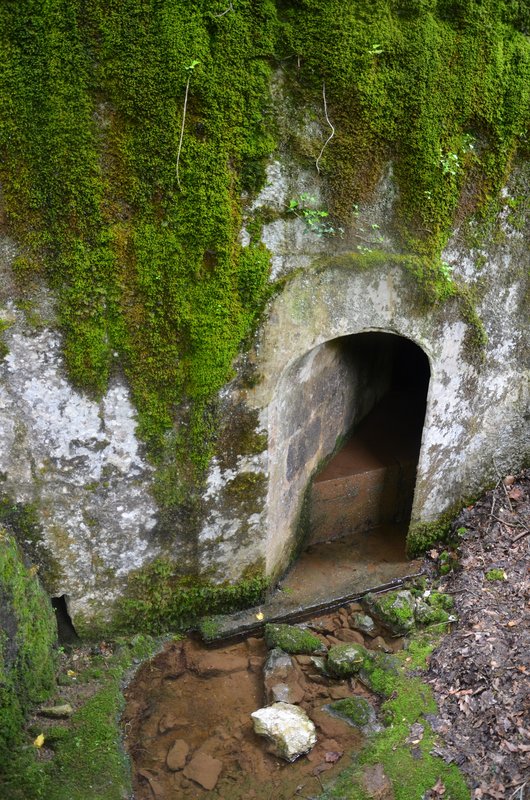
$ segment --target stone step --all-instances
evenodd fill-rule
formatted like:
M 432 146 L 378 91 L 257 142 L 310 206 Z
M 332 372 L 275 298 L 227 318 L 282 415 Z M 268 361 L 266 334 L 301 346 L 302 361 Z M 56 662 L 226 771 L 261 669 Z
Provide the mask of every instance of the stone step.
M 380 525 L 406 521 L 410 514 L 416 477 L 416 463 L 398 464 L 371 469 L 352 475 L 313 483 L 310 506 L 310 524 L 309 544 L 326 541 L 370 530 Z

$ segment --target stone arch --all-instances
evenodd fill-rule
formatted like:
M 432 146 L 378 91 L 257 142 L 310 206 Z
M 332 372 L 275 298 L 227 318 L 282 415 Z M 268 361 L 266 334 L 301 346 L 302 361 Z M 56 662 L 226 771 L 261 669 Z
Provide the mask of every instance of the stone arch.
M 293 400 L 291 387 L 309 382 L 304 376 L 321 374 L 323 384 L 345 366 L 338 364 L 333 344 L 342 338 L 369 332 L 392 334 L 413 341 L 427 356 L 431 375 L 412 511 L 413 523 L 434 520 L 453 505 L 460 495 L 464 474 L 464 453 L 472 419 L 472 400 L 476 369 L 467 355 L 466 338 L 469 326 L 461 318 L 458 305 L 453 299 L 442 306 L 426 307 L 417 286 L 406 271 L 392 262 L 362 271 L 338 261 L 327 264 L 325 269 L 311 270 L 292 277 L 281 294 L 273 302 L 260 334 L 256 366 L 261 380 L 248 394 L 249 405 L 259 411 L 261 423 L 268 433 L 268 483 L 264 556 L 268 575 L 275 575 L 287 565 L 295 547 L 304 491 L 320 460 L 331 453 L 339 436 L 346 432 L 351 420 L 343 419 L 338 430 L 319 431 L 315 415 L 299 421 L 301 427 L 314 424 L 314 431 L 301 430 L 300 440 L 319 440 L 319 446 L 299 455 L 298 462 L 307 457 L 307 467 L 293 475 L 293 441 L 297 437 L 296 422 L 292 424 L 292 441 L 287 442 Z M 340 401 L 331 391 L 329 403 Z M 343 390 L 348 381 L 338 380 Z M 363 402 L 371 403 L 369 392 Z M 335 406 L 333 413 L 341 415 Z

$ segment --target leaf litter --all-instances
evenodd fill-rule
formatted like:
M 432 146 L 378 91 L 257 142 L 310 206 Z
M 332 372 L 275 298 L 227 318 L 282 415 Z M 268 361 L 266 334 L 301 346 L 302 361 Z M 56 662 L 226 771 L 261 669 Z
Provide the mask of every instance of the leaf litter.
M 459 565 L 441 580 L 440 590 L 453 595 L 459 621 L 452 633 L 446 637 L 430 658 L 429 677 L 438 703 L 439 713 L 431 722 L 438 735 L 436 753 L 446 761 L 458 764 L 471 786 L 471 800 L 530 800 L 530 794 L 530 571 L 530 469 L 516 476 L 508 476 L 474 505 L 464 509 L 455 522 L 453 529 L 460 541 L 457 551 Z M 497 569 L 503 579 L 493 580 L 485 576 Z M 430 791 L 433 797 L 441 796 L 441 786 Z

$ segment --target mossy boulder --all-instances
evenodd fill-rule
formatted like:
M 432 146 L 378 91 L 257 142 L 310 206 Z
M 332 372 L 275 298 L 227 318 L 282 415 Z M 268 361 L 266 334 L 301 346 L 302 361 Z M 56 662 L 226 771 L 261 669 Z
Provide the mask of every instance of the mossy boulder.
M 324 707 L 326 711 L 332 715 L 344 720 L 353 727 L 357 728 L 365 735 L 380 731 L 381 727 L 377 722 L 375 711 L 372 705 L 363 697 L 353 695 L 353 696 L 337 700 Z
M 416 622 L 423 625 L 441 624 L 455 621 L 454 605 L 453 600 L 450 596 L 442 593 L 433 592 L 416 599 L 414 613 Z
M 363 604 L 370 615 L 396 635 L 403 635 L 411 631 L 415 624 L 415 600 L 411 592 L 407 590 L 400 590 L 378 595 L 368 594 L 363 599 Z
M 358 674 L 361 669 L 373 659 L 373 654 L 360 644 L 354 643 L 347 643 L 331 647 L 328 653 L 327 667 L 330 672 L 338 677 L 344 678 Z
M 325 652 L 326 648 L 318 637 L 309 631 L 299 627 L 285 624 L 267 624 L 265 627 L 265 638 L 267 645 L 270 649 L 278 648 L 287 653 L 294 654 L 310 654 L 318 652 Z
M 399 681 L 400 665 L 399 659 L 394 656 L 383 653 L 377 653 L 372 658 L 365 661 L 359 671 L 358 676 L 362 683 L 372 691 L 384 697 L 389 697 L 395 690 Z

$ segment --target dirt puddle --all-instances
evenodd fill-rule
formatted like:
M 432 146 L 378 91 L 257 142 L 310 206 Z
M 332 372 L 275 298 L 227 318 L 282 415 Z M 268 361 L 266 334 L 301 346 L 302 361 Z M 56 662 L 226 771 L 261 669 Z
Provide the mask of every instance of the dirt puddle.
M 349 765 L 353 753 L 359 750 L 363 742 L 361 733 L 342 720 L 331 716 L 322 708 L 329 702 L 356 694 L 374 699 L 361 684 L 351 680 L 337 680 L 325 677 L 318 672 L 309 656 L 293 656 L 296 674 L 292 689 L 298 697 L 298 703 L 315 723 L 318 736 L 317 746 L 307 755 L 290 764 L 268 752 L 267 742 L 254 733 L 250 713 L 269 703 L 264 686 L 263 671 L 267 650 L 263 639 L 251 637 L 240 643 L 211 650 L 193 639 L 168 643 L 163 652 L 142 666 L 126 692 L 127 704 L 124 715 L 126 743 L 134 764 L 134 790 L 136 800 L 195 800 L 202 797 L 220 800 L 288 800 L 314 797 L 322 793 L 323 783 Z M 359 604 L 353 603 L 327 616 L 316 618 L 309 624 L 327 646 L 354 640 L 374 650 L 394 651 L 402 647 L 402 640 L 383 639 L 377 630 L 370 637 L 354 629 L 352 614 L 361 610 Z M 218 779 L 212 766 L 212 757 L 220 772 Z

